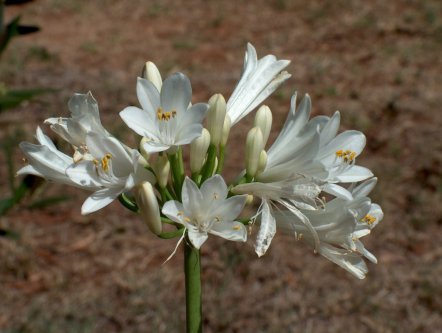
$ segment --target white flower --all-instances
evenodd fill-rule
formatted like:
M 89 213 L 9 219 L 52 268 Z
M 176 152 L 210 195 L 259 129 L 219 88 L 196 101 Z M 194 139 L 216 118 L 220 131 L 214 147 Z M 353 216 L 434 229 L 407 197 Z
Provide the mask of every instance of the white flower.
M 282 181 L 267 183 L 262 183 L 256 182 L 237 185 L 232 190 L 233 193 L 248 194 L 262 198 L 262 202 L 254 218 L 261 216 L 260 230 L 259 230 L 255 244 L 255 251 L 259 257 L 264 255 L 271 243 L 276 231 L 276 224 L 272 205 L 279 209 L 278 205 L 284 207 L 293 215 L 303 222 L 304 226 L 309 229 L 312 235 L 315 235 L 315 231 L 311 225 L 309 219 L 299 209 L 310 210 L 315 210 L 319 201 L 318 196 L 320 194 L 322 183 L 314 179 L 305 177 L 300 175 L 294 175 Z
M 286 80 L 292 75 L 282 70 L 288 66 L 291 61 L 285 60 L 277 60 L 274 55 L 268 55 L 258 60 L 255 48 L 248 42 L 244 63 L 243 71 L 240 79 L 237 85 L 227 103 L 227 114 L 231 119 L 232 126 L 253 110 L 282 84 Z
M 327 203 L 323 209 L 312 211 L 303 210 L 302 212 L 309 220 L 314 229 L 314 233 L 307 229 L 303 221 L 287 211 L 280 211 L 275 214 L 277 228 L 287 231 L 296 233 L 297 239 L 301 239 L 314 247 L 316 251 L 328 259 L 342 267 L 360 279 L 364 278 L 368 270 L 361 256 L 364 256 L 371 261 L 377 263 L 376 257 L 366 250 L 359 238 L 367 235 L 374 226 L 382 219 L 383 215 L 382 211 L 378 205 L 372 204 L 370 199 L 366 196 L 373 187 L 376 182 L 375 177 L 361 184 L 352 190 L 353 200 L 345 200 L 338 198 L 334 199 Z M 316 243 L 319 238 L 319 244 Z
M 127 125 L 138 134 L 149 139 L 144 145 L 144 149 L 149 153 L 164 151 L 172 147 L 188 144 L 201 135 L 203 127 L 201 123 L 208 109 L 208 105 L 204 103 L 195 104 L 189 107 L 191 100 L 192 91 L 189 79 L 183 73 L 175 73 L 166 79 L 161 86 L 160 92 L 153 83 L 148 80 L 142 78 L 138 78 L 137 85 L 137 95 L 142 108 L 134 107 L 128 107 L 120 112 L 120 116 Z
M 143 181 L 155 182 L 155 176 L 141 165 L 139 151 L 133 150 L 128 151 L 117 139 L 108 136 L 104 137 L 99 134 L 90 132 L 86 134 L 85 141 L 90 158 L 75 162 L 73 158 L 59 151 L 48 137 L 38 127 L 36 135 L 39 145 L 23 142 L 19 145 L 30 164 L 17 171 L 17 175 L 32 174 L 45 178 L 48 180 L 83 188 L 94 192 L 84 203 L 82 207 L 82 214 L 88 214 L 102 208 L 110 203 L 123 192 L 128 191 Z
M 331 194 L 351 199 L 351 195 L 347 190 L 335 183 L 358 182 L 374 176 L 369 169 L 355 165 L 355 161 L 364 148 L 366 140 L 365 136 L 360 131 L 346 131 L 337 135 L 340 121 L 340 115 L 338 111 L 331 118 L 324 116 L 315 117 L 309 120 L 311 109 L 311 101 L 308 95 L 304 97 L 299 106 L 300 110 L 296 111 L 296 93 L 292 98 L 290 111 L 284 126 L 279 135 L 268 151 L 267 163 L 263 172 L 257 177 L 259 181 L 267 182 L 282 180 L 293 173 L 301 174 L 319 179 L 330 183 L 322 189 Z
M 93 132 L 105 136 L 112 136 L 104 128 L 101 123 L 98 106 L 96 101 L 90 92 L 86 94 L 75 94 L 68 100 L 68 107 L 71 113 L 71 118 L 65 118 L 60 117 L 56 118 L 49 118 L 44 122 L 50 124 L 51 129 L 74 147 L 76 153 L 73 158 L 77 161 L 84 158 L 88 158 L 86 144 L 85 140 L 87 132 Z
M 241 212 L 245 204 L 247 195 L 234 196 L 227 199 L 228 190 L 223 178 L 219 175 L 215 175 L 204 182 L 199 190 L 197 186 L 190 178 L 186 177 L 182 191 L 182 203 L 175 201 L 166 202 L 161 212 L 172 220 L 185 226 L 189 239 L 195 248 L 199 249 L 208 237 L 208 233 L 216 235 L 229 240 L 246 242 L 247 237 L 247 232 L 246 228 L 242 223 L 235 220 Z

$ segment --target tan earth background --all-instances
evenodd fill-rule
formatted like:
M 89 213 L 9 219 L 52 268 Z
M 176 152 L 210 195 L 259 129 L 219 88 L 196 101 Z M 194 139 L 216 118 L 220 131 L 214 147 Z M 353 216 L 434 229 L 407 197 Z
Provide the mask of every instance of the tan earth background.
M 244 245 L 212 237 L 202 247 L 204 332 L 442 332 L 442 114 L 442 1 L 292 1 L 288 0 L 256 1 L 140 1 L 83 1 L 39 0 L 24 6 L 6 8 L 7 19 L 21 13 L 23 22 L 41 26 L 40 32 L 14 40 L 0 61 L 0 81 L 12 88 L 42 87 L 58 89 L 53 93 L 40 96 L 35 100 L 0 114 L 2 150 L 12 149 L 16 169 L 23 165 L 22 156 L 14 142 L 33 141 L 34 129 L 50 116 L 68 116 L 66 103 L 71 93 L 92 91 L 99 103 L 103 124 L 113 133 L 135 147 L 139 139 L 127 129 L 117 114 L 127 105 L 137 105 L 135 82 L 145 61 L 154 61 L 164 75 L 181 70 L 191 78 L 195 101 L 206 101 L 213 93 L 222 92 L 227 98 L 233 90 L 241 71 L 246 42 L 253 42 L 260 56 L 270 53 L 292 61 L 288 69 L 294 76 L 266 102 L 274 113 L 273 135 L 282 127 L 293 91 L 311 94 L 314 114 L 332 115 L 335 110 L 341 110 L 343 129 L 363 130 L 369 141 L 358 163 L 371 168 L 380 181 L 371 197 L 384 208 L 385 219 L 363 242 L 379 259 L 378 265 L 369 264 L 369 274 L 365 280 L 358 280 L 289 235 L 277 235 L 268 253 L 259 260 L 254 253 L 252 238 Z M 81 217 L 80 208 L 88 193 L 55 184 L 45 184 L 0 219 L 0 228 L 12 231 L 17 237 L 0 237 L 0 333 L 182 332 L 185 318 L 182 249 L 168 263 L 161 265 L 175 247 L 176 240 L 162 240 L 151 234 L 141 220 L 116 202 L 97 213 Z M 229 180 L 243 168 L 243 146 L 253 115 L 232 129 L 225 175 Z M 1 198 L 10 196 L 5 156 L 1 153 Z M 38 208 L 37 199 L 66 195 L 69 200 Z M 45 126 L 46 133 L 56 138 Z

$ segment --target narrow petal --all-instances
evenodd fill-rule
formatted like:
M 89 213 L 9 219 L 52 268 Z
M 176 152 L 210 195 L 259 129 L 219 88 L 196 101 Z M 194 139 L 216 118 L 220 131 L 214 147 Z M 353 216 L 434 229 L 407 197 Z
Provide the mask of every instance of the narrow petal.
M 189 144 L 195 139 L 201 136 L 203 128 L 204 127 L 200 124 L 195 123 L 187 127 L 182 129 L 181 131 L 177 133 L 175 144 L 177 146 Z
M 212 213 L 225 221 L 232 221 L 238 217 L 242 211 L 246 202 L 247 195 L 239 195 L 228 198 L 220 203 L 221 204 L 216 205 Z
M 93 188 L 97 189 L 103 186 L 103 182 L 98 176 L 94 164 L 90 161 L 82 161 L 82 162 L 75 164 L 70 165 L 65 171 L 66 175 L 68 176 L 70 180 L 80 187 Z
M 335 196 L 342 199 L 347 200 L 352 200 L 353 198 L 352 193 L 343 187 L 336 184 L 328 183 L 330 184 L 326 184 L 323 188 L 323 191 L 327 193 Z
M 375 186 L 377 182 L 377 178 L 375 177 L 365 181 L 354 188 L 352 191 L 353 196 L 356 198 L 367 196 L 368 196 Z
M 202 195 L 206 200 L 209 198 L 215 198 L 219 200 L 223 200 L 227 197 L 228 191 L 227 185 L 221 175 L 215 175 L 214 176 L 206 180 L 202 185 L 200 189 Z
M 192 244 L 196 249 L 200 249 L 201 245 L 207 240 L 208 236 L 208 234 L 204 232 L 201 232 L 188 230 L 188 235 L 189 239 Z
M 179 113 L 180 112 L 185 112 L 187 109 L 191 100 L 192 91 L 191 84 L 187 76 L 181 73 L 175 73 L 167 78 L 163 83 L 161 93 L 161 105 L 165 111 L 170 111 L 175 110 Z
M 167 216 L 167 217 L 173 221 L 178 223 L 183 224 L 183 214 L 184 210 L 183 206 L 180 202 L 172 200 L 165 203 L 162 209 L 162 213 Z
M 346 270 L 356 277 L 360 279 L 364 279 L 366 274 L 368 271 L 366 264 L 360 256 L 349 251 L 343 249 L 339 249 L 327 244 L 321 244 L 319 249 L 319 253 L 328 259 Z
M 164 151 L 165 151 L 171 147 L 170 145 L 165 144 L 158 142 L 152 141 L 148 141 L 143 144 L 143 148 L 150 154 L 159 152 Z
M 118 195 L 122 193 L 122 188 L 104 188 L 106 189 L 101 189 L 95 192 L 86 199 L 82 206 L 81 211 L 82 215 L 90 214 L 110 204 L 114 200 L 116 199 Z
M 218 236 L 228 240 L 245 242 L 247 239 L 247 228 L 242 223 L 235 221 L 222 221 L 214 223 L 211 229 L 210 233 Z
M 373 173 L 367 168 L 361 166 L 355 165 L 352 166 L 335 177 L 336 180 L 343 183 L 356 182 L 362 181 L 369 178 L 373 177 Z
M 156 87 L 148 80 L 138 77 L 137 82 L 136 90 L 138 99 L 143 109 L 152 114 L 155 115 L 157 110 L 160 105 L 160 95 Z
M 266 200 L 263 200 L 262 204 L 261 219 L 261 223 L 260 227 L 255 244 L 255 251 L 259 257 L 263 256 L 266 252 L 271 243 L 272 240 L 276 232 L 276 221 L 272 213 L 271 208 L 269 204 Z
M 151 138 L 158 141 L 158 129 L 155 118 L 155 113 L 142 110 L 136 107 L 127 107 L 119 113 L 121 118 L 126 124 L 130 128 L 135 132 L 141 136 Z
M 197 216 L 201 213 L 199 208 L 204 199 L 199 189 L 195 183 L 187 176 L 184 181 L 182 192 L 182 202 L 184 207 L 184 211 L 188 214 L 192 216 Z

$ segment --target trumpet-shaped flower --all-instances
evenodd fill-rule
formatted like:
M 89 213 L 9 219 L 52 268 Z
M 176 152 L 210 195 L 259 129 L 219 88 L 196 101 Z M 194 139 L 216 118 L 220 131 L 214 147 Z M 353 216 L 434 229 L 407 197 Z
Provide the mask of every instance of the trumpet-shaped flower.
M 247 232 L 246 228 L 242 223 L 235 220 L 241 212 L 246 202 L 246 195 L 233 196 L 227 199 L 228 189 L 223 179 L 220 175 L 215 175 L 204 182 L 199 190 L 197 186 L 191 179 L 186 177 L 182 190 L 182 203 L 175 201 L 167 201 L 163 207 L 162 212 L 170 219 L 185 226 L 190 241 L 198 250 L 208 237 L 209 233 L 216 235 L 229 240 L 246 242 L 247 236 Z
M 258 60 L 255 48 L 248 42 L 244 63 L 243 71 L 240 79 L 237 85 L 227 103 L 227 115 L 230 117 L 232 125 L 234 125 L 254 109 L 279 87 L 285 81 L 292 75 L 282 70 L 291 63 L 287 60 L 277 60 L 274 55 L 268 55 Z
M 358 182 L 374 176 L 369 169 L 355 165 L 355 161 L 365 146 L 366 139 L 362 132 L 350 130 L 337 135 L 340 121 L 340 115 L 338 111 L 331 118 L 323 116 L 315 117 L 309 120 L 311 109 L 311 101 L 308 95 L 304 97 L 299 106 L 300 110 L 296 111 L 296 93 L 292 98 L 290 111 L 284 126 L 279 135 L 267 152 L 267 163 L 263 172 L 258 177 L 258 181 L 269 182 L 283 179 L 294 173 L 313 177 L 330 183 L 322 189 L 331 194 L 351 199 L 351 195 L 347 190 L 335 183 Z
M 297 217 L 310 231 L 312 235 L 315 235 L 315 231 L 311 225 L 309 220 L 301 211 L 301 209 L 308 210 L 313 210 L 317 209 L 318 196 L 321 191 L 322 183 L 314 179 L 298 175 L 278 182 L 264 183 L 255 182 L 237 185 L 231 191 L 238 194 L 248 194 L 256 196 L 262 199 L 261 205 L 254 217 L 261 216 L 261 220 L 260 227 L 255 244 L 255 251 L 259 257 L 264 255 L 271 243 L 276 231 L 276 222 L 273 210 L 272 205 L 279 208 L 278 205 L 286 208 L 288 212 Z M 318 242 L 317 237 L 315 237 L 317 244 Z
M 30 164 L 17 171 L 17 175 L 32 174 L 54 181 L 94 191 L 87 199 L 82 206 L 82 214 L 91 213 L 106 206 L 122 193 L 131 189 L 136 185 L 144 181 L 155 182 L 155 176 L 141 165 L 139 152 L 135 150 L 128 151 L 116 138 L 108 136 L 104 137 L 99 134 L 90 132 L 86 134 L 85 142 L 89 158 L 76 162 L 69 156 L 59 151 L 48 137 L 38 128 L 36 134 L 39 145 L 32 144 L 24 141 L 19 145 Z
M 365 256 L 369 260 L 375 263 L 377 262 L 376 257 L 366 250 L 359 238 L 367 235 L 374 226 L 382 219 L 383 215 L 382 211 L 378 205 L 372 204 L 370 199 L 366 196 L 376 182 L 376 179 L 371 179 L 352 189 L 353 200 L 345 200 L 338 198 L 332 200 L 326 204 L 323 209 L 315 210 L 303 210 L 302 212 L 309 220 L 314 229 L 315 233 L 307 229 L 303 221 L 289 212 L 282 210 L 275 214 L 277 228 L 285 231 L 294 232 L 298 239 L 302 240 L 315 247 L 316 251 L 328 259 L 342 267 L 355 276 L 362 279 L 368 271 L 366 265 L 361 256 Z M 316 243 L 319 238 L 319 244 Z
M 172 147 L 188 144 L 201 135 L 203 127 L 201 123 L 205 116 L 208 109 L 208 104 L 202 103 L 195 104 L 189 107 L 191 101 L 192 89 L 189 79 L 183 73 L 175 73 L 166 79 L 161 86 L 161 91 L 150 81 L 142 78 L 138 78 L 137 85 L 137 96 L 142 108 L 134 107 L 128 107 L 121 111 L 120 115 L 124 122 L 134 131 L 138 134 L 149 139 L 143 145 L 144 149 L 149 153 L 164 151 Z
M 72 145 L 75 149 L 74 160 L 78 161 L 84 158 L 91 158 L 87 155 L 86 136 L 89 131 L 104 136 L 111 136 L 101 124 L 98 105 L 91 93 L 90 92 L 86 94 L 75 94 L 68 100 L 68 108 L 71 114 L 70 118 L 57 117 L 46 119 L 45 123 L 50 124 L 51 129 L 61 137 Z

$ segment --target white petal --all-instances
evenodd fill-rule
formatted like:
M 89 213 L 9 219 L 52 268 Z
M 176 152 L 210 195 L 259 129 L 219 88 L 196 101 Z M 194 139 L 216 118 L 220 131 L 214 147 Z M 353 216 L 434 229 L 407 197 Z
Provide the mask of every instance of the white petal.
M 98 210 L 106 206 L 116 199 L 121 192 L 122 192 L 122 188 L 106 188 L 97 191 L 90 195 L 83 204 L 81 210 L 82 215 L 89 214 Z
M 266 200 L 263 200 L 262 204 L 261 219 L 261 223 L 259 231 L 257 237 L 255 245 L 255 251 L 259 257 L 265 254 L 276 232 L 276 222 L 271 210 L 270 206 Z
M 119 113 L 121 118 L 126 124 L 130 128 L 135 132 L 141 136 L 151 138 L 158 141 L 158 129 L 155 118 L 156 114 L 148 111 L 142 110 L 136 107 L 127 107 Z
M 352 190 L 352 193 L 355 198 L 361 197 L 368 196 L 375 186 L 377 182 L 377 178 L 374 177 L 365 181 L 357 186 Z
M 192 216 L 197 216 L 201 214 L 200 210 L 200 206 L 204 199 L 199 189 L 195 183 L 188 177 L 186 177 L 183 184 L 182 193 L 182 202 L 186 213 Z
M 373 173 L 367 168 L 361 166 L 355 165 L 353 165 L 341 173 L 336 176 L 335 179 L 340 182 L 346 183 L 353 182 L 358 182 L 373 177 Z
M 157 110 L 160 105 L 160 95 L 158 91 L 154 85 L 149 81 L 145 79 L 138 77 L 136 86 L 137 96 L 141 106 L 145 110 L 149 113 L 155 115 Z
M 175 145 L 179 146 L 180 145 L 184 145 L 189 144 L 195 139 L 201 136 L 203 128 L 204 127 L 200 124 L 193 124 L 181 130 L 181 131 L 177 133 L 175 141 Z
M 191 101 L 192 90 L 190 82 L 188 78 L 184 74 L 180 73 L 175 73 L 167 78 L 163 83 L 161 91 L 161 105 L 164 109 L 164 111 L 169 111 L 176 110 L 177 113 L 186 111 Z
M 66 174 L 70 179 L 73 182 L 78 186 L 82 187 L 91 188 L 98 188 L 103 186 L 103 182 L 98 176 L 94 164 L 90 161 L 82 161 L 82 162 L 75 164 L 70 165 L 65 171 Z
M 247 195 L 237 195 L 220 202 L 220 204 L 216 205 L 213 211 L 213 215 L 216 216 L 225 221 L 232 221 L 238 217 L 242 211 L 246 203 Z
M 221 221 L 219 222 L 215 222 L 209 232 L 213 234 L 228 240 L 245 242 L 247 239 L 247 228 L 242 223 L 235 221 Z
M 321 142 L 322 144 L 326 143 L 325 144 L 329 142 L 336 136 L 339 129 L 340 121 L 340 114 L 337 110 L 333 116 L 332 116 L 324 127 L 321 131 Z
M 188 235 L 189 239 L 192 244 L 196 249 L 200 249 L 201 245 L 206 241 L 208 237 L 207 233 L 203 232 L 194 231 L 188 230 Z
M 336 184 L 333 184 L 329 183 L 323 187 L 323 191 L 327 193 L 335 196 L 342 199 L 347 200 L 352 200 L 353 198 L 352 193 L 343 187 Z
M 228 191 L 227 185 L 221 175 L 214 175 L 203 183 L 200 189 L 202 195 L 205 200 L 209 199 L 210 198 L 215 198 L 219 200 L 223 200 L 227 197 Z
M 356 277 L 360 279 L 364 279 L 366 274 L 368 271 L 366 264 L 360 256 L 351 252 L 347 250 L 337 248 L 327 244 L 321 244 L 319 249 L 319 253 L 328 259 L 346 270 Z
M 167 217 L 173 221 L 178 223 L 183 224 L 183 216 L 184 210 L 183 206 L 180 202 L 172 200 L 165 203 L 162 209 L 162 213 L 167 216 Z
M 196 124 L 201 124 L 207 113 L 209 105 L 205 103 L 198 103 L 193 105 L 190 108 L 184 112 L 178 114 L 179 119 L 179 123 L 178 128 L 181 129 L 185 128 L 193 124 L 198 123 Z
M 152 141 L 148 141 L 143 144 L 143 148 L 150 154 L 168 150 L 171 146 L 169 145 L 158 142 Z

